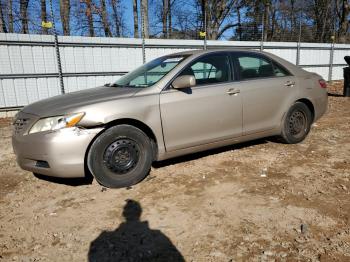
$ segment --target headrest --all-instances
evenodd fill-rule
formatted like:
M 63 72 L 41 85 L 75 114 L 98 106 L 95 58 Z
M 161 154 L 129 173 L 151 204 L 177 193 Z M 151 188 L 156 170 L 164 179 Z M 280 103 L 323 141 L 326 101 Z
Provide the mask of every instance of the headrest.
M 191 67 L 187 67 L 181 74 L 182 75 L 186 75 L 195 76 L 194 72 Z
M 259 76 L 266 77 L 275 75 L 274 74 L 272 65 L 268 64 L 269 65 L 263 65 L 259 67 Z
M 257 73 L 255 69 L 244 69 L 246 70 L 242 70 L 241 75 L 243 79 L 248 78 L 253 78 L 257 77 Z
M 215 76 L 216 80 L 221 81 L 227 81 L 228 79 L 227 75 L 227 71 L 219 70 L 218 71 L 217 69 L 216 74 Z

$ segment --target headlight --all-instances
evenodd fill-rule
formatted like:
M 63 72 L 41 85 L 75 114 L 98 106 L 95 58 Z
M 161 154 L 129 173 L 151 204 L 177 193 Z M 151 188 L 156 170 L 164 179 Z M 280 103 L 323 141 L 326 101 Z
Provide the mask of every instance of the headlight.
M 39 119 L 32 127 L 29 132 L 29 134 L 46 131 L 55 130 L 68 127 L 72 127 L 76 125 L 82 119 L 85 114 L 86 113 L 76 113 L 78 114 L 74 114 L 62 116 L 51 117 Z

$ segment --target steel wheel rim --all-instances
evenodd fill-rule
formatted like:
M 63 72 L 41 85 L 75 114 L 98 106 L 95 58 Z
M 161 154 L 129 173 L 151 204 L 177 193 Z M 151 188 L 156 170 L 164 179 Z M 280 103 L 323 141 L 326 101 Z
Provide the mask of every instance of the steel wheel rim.
M 119 139 L 110 144 L 106 149 L 104 153 L 103 160 L 104 164 L 109 170 L 118 175 L 125 174 L 134 169 L 137 164 L 139 160 L 139 154 L 140 150 L 138 144 L 132 139 L 125 138 L 123 139 Z
M 293 136 L 297 138 L 301 137 L 305 134 L 306 130 L 306 126 L 307 120 L 305 113 L 299 110 L 295 110 L 291 115 L 288 122 L 289 133 Z

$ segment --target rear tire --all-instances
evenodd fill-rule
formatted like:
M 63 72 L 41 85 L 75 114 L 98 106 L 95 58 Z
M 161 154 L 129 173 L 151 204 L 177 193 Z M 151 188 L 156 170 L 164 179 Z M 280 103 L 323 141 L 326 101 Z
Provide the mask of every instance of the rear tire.
M 111 188 L 117 188 L 131 186 L 143 180 L 149 173 L 153 159 L 152 144 L 150 138 L 138 128 L 128 125 L 118 125 L 108 129 L 95 140 L 90 148 L 87 160 L 88 168 L 98 182 L 104 186 Z
M 304 103 L 300 102 L 296 102 L 295 104 L 291 106 L 284 119 L 283 122 L 281 137 L 284 143 L 293 144 L 298 143 L 304 140 L 309 133 L 312 121 L 312 115 L 308 107 Z

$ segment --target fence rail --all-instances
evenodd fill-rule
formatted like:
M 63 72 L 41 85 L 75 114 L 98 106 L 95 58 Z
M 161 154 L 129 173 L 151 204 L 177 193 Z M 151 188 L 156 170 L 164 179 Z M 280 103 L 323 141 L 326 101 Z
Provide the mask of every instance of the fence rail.
M 144 54 L 147 61 L 161 55 L 193 49 L 203 49 L 203 40 L 179 40 L 145 39 L 145 53 L 142 52 L 142 40 L 127 38 L 110 38 L 62 36 L 58 38 L 62 62 L 64 86 L 67 92 L 75 91 L 101 85 L 108 82 L 112 82 L 125 73 L 142 64 Z M 48 35 L 0 34 L 0 111 L 11 110 L 45 98 L 60 94 L 60 87 L 57 70 L 57 60 L 54 47 L 54 37 Z M 342 67 L 346 66 L 343 59 L 344 55 L 350 55 L 350 44 L 331 44 L 309 43 L 283 42 L 237 41 L 207 41 L 207 48 L 234 48 L 263 49 L 279 56 L 309 71 L 316 72 L 328 80 L 337 80 L 343 78 Z

